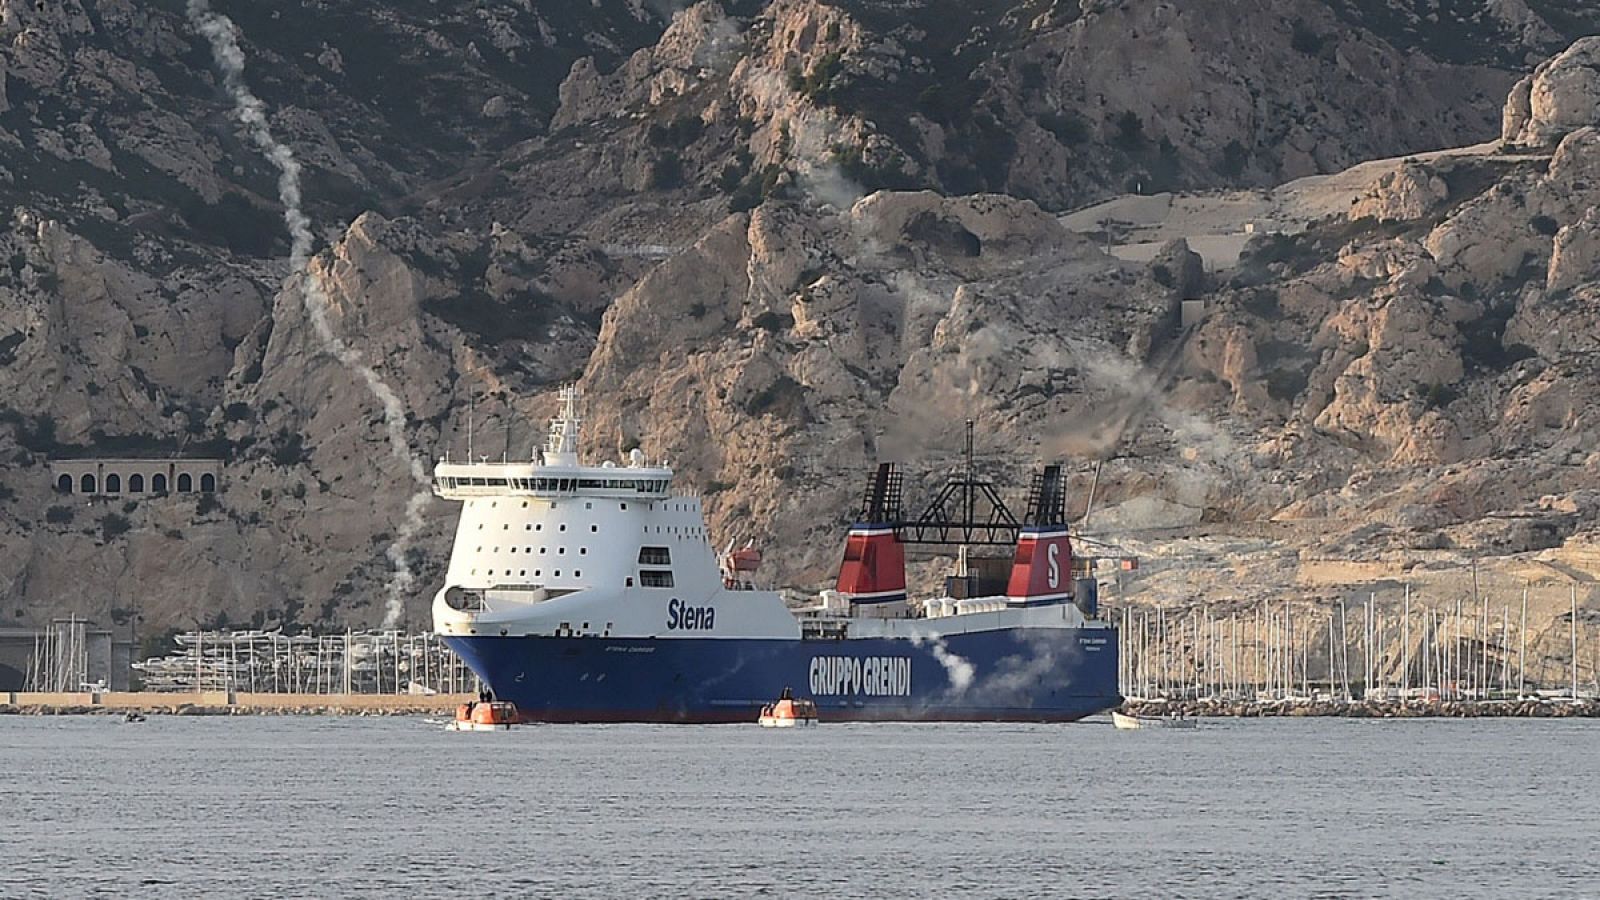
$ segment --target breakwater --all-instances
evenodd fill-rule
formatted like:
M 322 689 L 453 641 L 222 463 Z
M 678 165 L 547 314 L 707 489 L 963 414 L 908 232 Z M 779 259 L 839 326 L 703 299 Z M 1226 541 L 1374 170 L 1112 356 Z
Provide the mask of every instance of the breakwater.
M 20 692 L 0 693 L 0 714 L 48 715 L 55 714 L 100 714 L 119 715 L 129 712 L 178 715 L 340 715 L 373 716 L 447 714 L 474 696 L 466 694 L 409 695 L 405 694 L 294 694 L 206 691 L 183 693 L 147 692 Z
M 1342 701 L 1302 700 L 1255 701 L 1179 700 L 1153 701 L 1130 700 L 1121 707 L 1124 713 L 1146 716 L 1179 715 L 1194 717 L 1333 717 L 1356 718 L 1600 718 L 1600 701 L 1589 699 L 1564 699 L 1523 699 L 1496 701 Z

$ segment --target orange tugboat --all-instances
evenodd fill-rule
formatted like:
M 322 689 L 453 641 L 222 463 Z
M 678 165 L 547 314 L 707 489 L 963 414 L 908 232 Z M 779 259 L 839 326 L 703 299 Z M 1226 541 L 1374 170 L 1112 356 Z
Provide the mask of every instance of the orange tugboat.
M 791 727 L 816 725 L 818 720 L 816 704 L 811 700 L 794 698 L 792 690 L 785 686 L 777 703 L 764 705 L 758 723 L 763 727 Z
M 448 730 L 461 731 L 490 731 L 509 730 L 517 719 L 516 706 L 509 702 L 492 700 L 486 696 L 479 700 L 461 704 L 457 709 L 455 719 L 446 726 Z

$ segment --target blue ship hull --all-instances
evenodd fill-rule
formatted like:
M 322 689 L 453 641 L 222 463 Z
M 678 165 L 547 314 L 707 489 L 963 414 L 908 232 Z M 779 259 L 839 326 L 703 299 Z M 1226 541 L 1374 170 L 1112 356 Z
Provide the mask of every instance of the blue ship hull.
M 654 638 L 446 637 L 445 641 L 502 700 L 513 701 L 523 722 L 750 722 L 787 687 L 817 702 L 821 721 L 1072 721 L 1119 705 L 1117 647 L 1114 629 L 1047 629 L 1029 628 L 950 634 L 935 642 L 893 638 L 835 640 Z

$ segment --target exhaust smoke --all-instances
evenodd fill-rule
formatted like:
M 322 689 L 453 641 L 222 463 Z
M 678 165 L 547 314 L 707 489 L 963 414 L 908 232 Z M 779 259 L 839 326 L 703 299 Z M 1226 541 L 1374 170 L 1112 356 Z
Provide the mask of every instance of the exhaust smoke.
M 187 0 L 187 17 L 197 32 L 208 40 L 225 89 L 234 102 L 234 114 L 248 137 L 278 170 L 278 192 L 291 242 L 289 281 L 297 284 L 315 334 L 327 352 L 358 376 L 380 405 L 391 454 L 406 465 L 414 482 L 424 487 L 407 501 L 404 521 L 386 552 L 394 572 L 386 588 L 386 605 L 382 628 L 395 628 L 403 613 L 405 596 L 414 588 L 415 580 L 407 556 L 412 541 L 424 523 L 423 512 L 431 496 L 426 489 L 430 482 L 424 463 L 412 454 L 405 432 L 407 410 L 399 397 L 374 369 L 365 363 L 360 353 L 334 333 L 329 317 L 330 301 L 320 281 L 308 271 L 314 240 L 310 220 L 303 211 L 300 178 L 301 168 L 290 148 L 273 137 L 263 102 L 251 92 L 244 79 L 245 58 L 236 38 L 236 27 L 230 18 L 212 10 L 208 0 Z
M 911 639 L 913 646 L 928 645 L 931 653 L 944 669 L 951 683 L 951 694 L 959 694 L 965 692 L 972 683 L 975 673 L 973 665 L 965 658 L 949 650 L 942 637 L 935 634 L 930 636 L 913 635 Z

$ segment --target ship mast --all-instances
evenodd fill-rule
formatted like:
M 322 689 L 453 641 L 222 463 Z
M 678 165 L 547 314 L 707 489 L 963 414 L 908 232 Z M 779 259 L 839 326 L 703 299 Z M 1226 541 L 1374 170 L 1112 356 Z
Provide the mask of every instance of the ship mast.
M 562 403 L 561 411 L 551 422 L 543 457 L 544 466 L 578 466 L 578 439 L 581 423 L 577 410 L 578 395 L 575 387 L 561 388 L 560 396 Z

